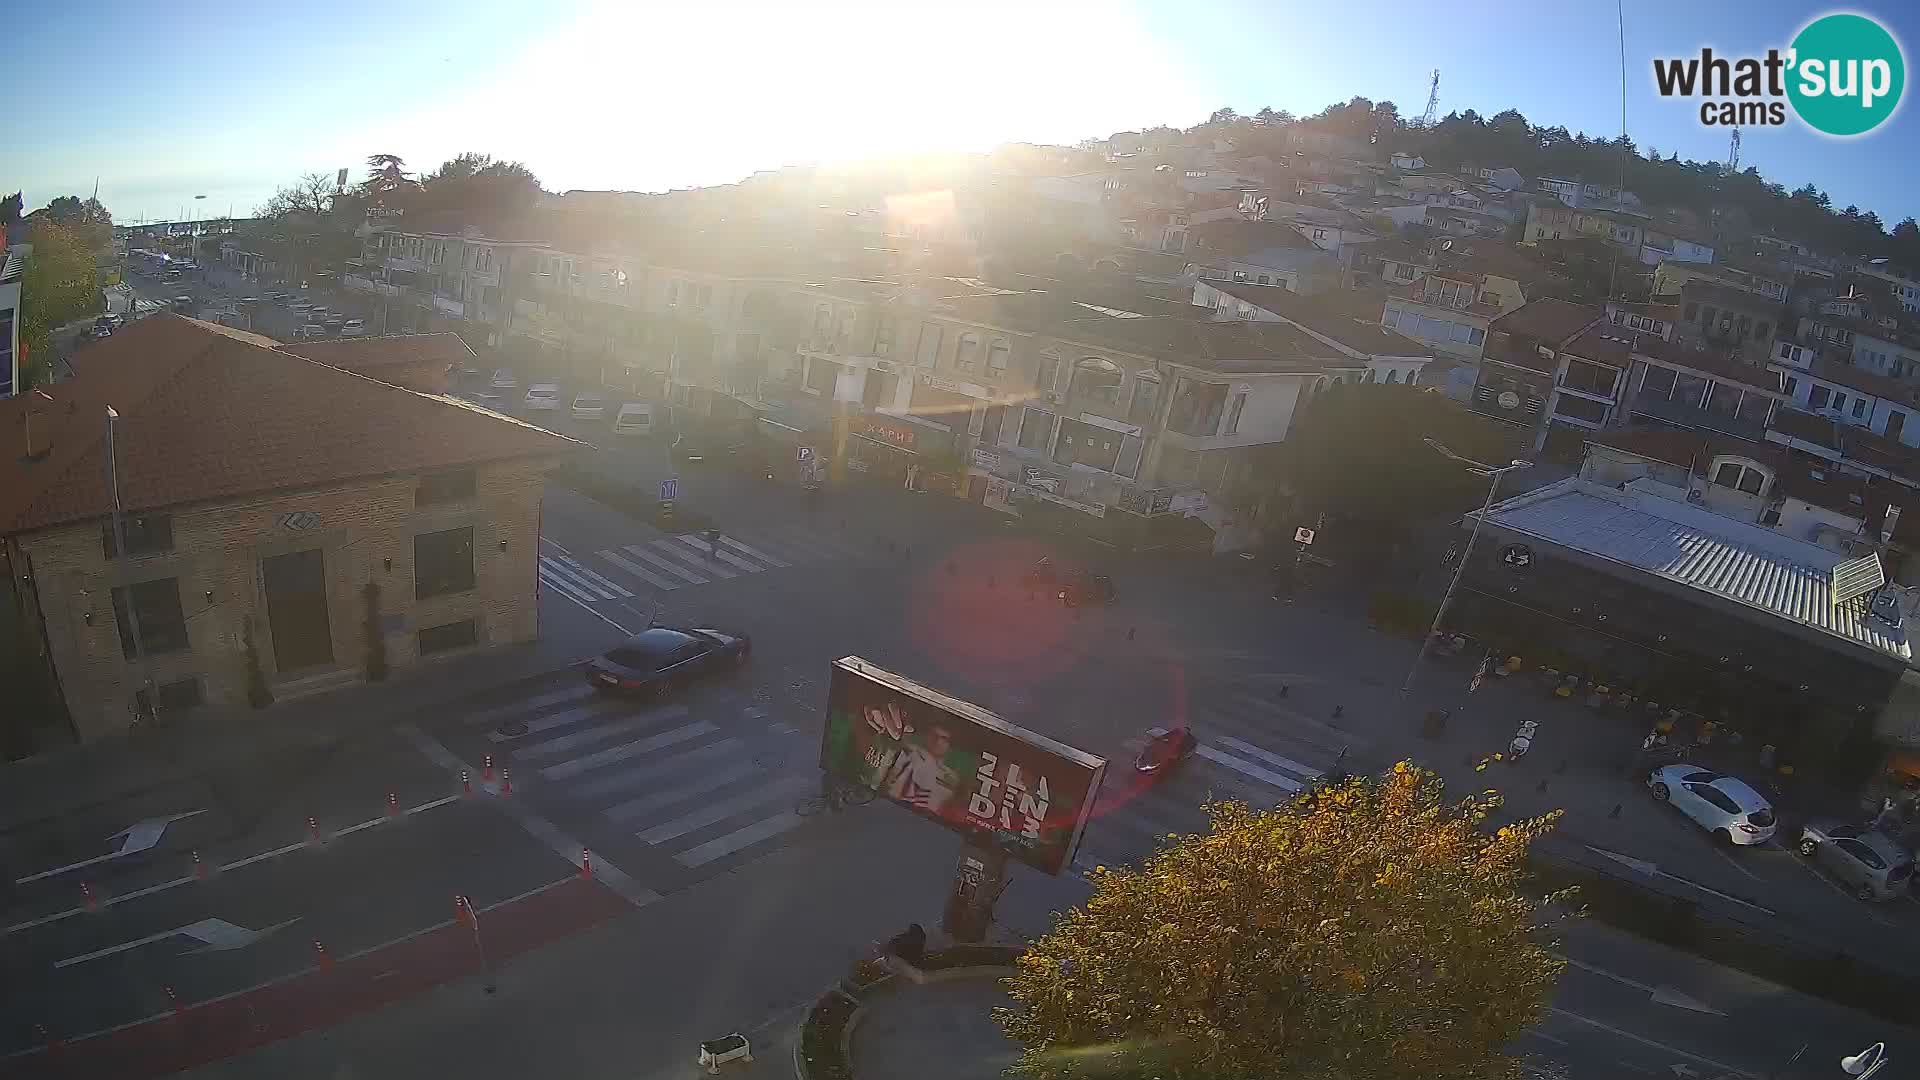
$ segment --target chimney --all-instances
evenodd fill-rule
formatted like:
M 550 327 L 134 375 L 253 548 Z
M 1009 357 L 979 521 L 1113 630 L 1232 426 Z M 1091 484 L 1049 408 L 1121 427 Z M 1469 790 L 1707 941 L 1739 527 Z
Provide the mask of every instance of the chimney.
M 29 393 L 24 419 L 25 456 L 28 461 L 37 461 L 47 456 L 51 450 L 52 423 L 45 411 L 38 406 L 40 401 L 52 402 L 52 398 L 43 391 L 36 389 Z
M 1896 530 L 1897 522 L 1902 512 L 1902 506 L 1889 503 L 1881 524 L 1881 543 L 1890 543 Z

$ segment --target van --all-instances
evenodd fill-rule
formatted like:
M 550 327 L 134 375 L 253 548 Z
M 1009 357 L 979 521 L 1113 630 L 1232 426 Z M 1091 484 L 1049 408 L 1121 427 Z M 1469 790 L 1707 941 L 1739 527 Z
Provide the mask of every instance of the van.
M 651 436 L 654 431 L 654 421 L 653 406 L 647 403 L 628 403 L 621 406 L 617 414 L 613 427 L 613 433 L 621 435 Z

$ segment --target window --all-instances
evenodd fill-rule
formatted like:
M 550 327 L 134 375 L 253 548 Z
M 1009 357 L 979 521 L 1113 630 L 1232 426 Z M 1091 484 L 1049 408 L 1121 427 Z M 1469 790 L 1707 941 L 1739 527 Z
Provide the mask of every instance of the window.
M 1810 389 L 1809 400 L 1809 405 L 1812 410 L 1820 410 L 1828 407 L 1832 397 L 1832 391 L 1826 386 L 1815 385 Z
M 1566 369 L 1561 378 L 1562 385 L 1582 392 L 1611 398 L 1618 370 L 1614 368 L 1569 358 Z
M 139 515 L 122 514 L 121 527 L 126 539 L 127 554 L 131 556 L 149 555 L 171 551 L 174 547 L 170 513 L 151 513 Z M 102 528 L 104 554 L 109 560 L 118 557 L 113 526 L 110 519 Z
M 1391 329 L 1395 329 L 1399 326 L 1401 311 L 1388 305 L 1384 310 L 1382 318 L 1382 326 Z
M 1851 415 L 1856 419 L 1863 418 L 1865 414 L 1865 409 L 1867 402 L 1865 398 L 1854 398 L 1852 405 Z
M 1159 376 L 1149 372 L 1142 372 L 1136 376 L 1133 396 L 1127 415 L 1128 422 L 1145 427 L 1151 426 L 1156 415 L 1161 386 Z
M 1052 437 L 1054 414 L 1041 410 L 1026 407 L 1023 411 L 1021 426 L 1018 437 L 1018 445 L 1024 449 L 1045 451 Z
M 1798 379 L 1790 376 L 1785 378 L 1784 383 L 1784 392 L 1791 397 L 1797 395 L 1798 385 Z
M 424 506 L 473 498 L 476 488 L 476 474 L 474 469 L 466 468 L 421 477 L 416 493 L 416 506 Z
M 1234 395 L 1231 399 L 1224 422 L 1223 434 L 1231 435 L 1237 433 L 1248 395 L 1245 391 Z
M 936 365 L 942 342 L 942 328 L 929 323 L 922 325 L 918 341 L 917 362 L 919 366 L 931 368 Z
M 876 318 L 874 341 L 874 354 L 878 356 L 889 356 L 892 350 L 895 333 L 895 323 L 892 317 L 883 315 Z
M 1724 812 L 1731 814 L 1739 812 L 1739 807 L 1730 796 L 1706 783 L 1686 784 L 1690 792 Z
M 180 602 L 177 578 L 165 578 L 112 589 L 112 600 L 124 657 L 130 659 L 136 655 L 132 621 L 137 617 L 141 647 L 147 656 L 189 649 L 188 634 Z M 127 604 L 130 595 L 133 607 L 130 614 Z
M 708 285 L 699 285 L 693 289 L 693 307 L 698 310 L 707 308 L 710 304 L 712 296 L 712 287 Z
M 1884 869 L 1886 864 L 1868 845 L 1856 839 L 1846 838 L 1837 838 L 1832 841 L 1835 847 L 1871 869 L 1877 870 Z
M 477 643 L 477 630 L 474 620 L 470 619 L 422 629 L 417 634 L 419 654 L 424 656 L 446 651 L 473 646 Z
M 1009 367 L 1011 350 L 1010 343 L 1003 339 L 996 339 L 988 347 L 988 370 L 995 373 L 1003 372 Z
M 1389 369 L 1384 382 L 1390 384 L 1397 384 L 1400 380 L 1400 373 L 1398 369 Z
M 1646 365 L 1642 378 L 1641 393 L 1663 399 L 1671 396 L 1676 383 L 1677 373 L 1671 369 Z
M 1768 478 L 1766 473 L 1756 467 L 1736 461 L 1722 461 L 1717 464 L 1712 475 L 1712 483 L 1737 490 L 1752 495 L 1759 495 L 1764 488 Z
M 1036 370 L 1035 385 L 1042 393 L 1055 392 L 1058 388 L 1058 373 L 1061 360 L 1058 356 L 1041 355 Z
M 473 528 L 469 526 L 415 536 L 415 559 L 416 599 L 468 591 L 476 587 L 473 563 Z
M 672 307 L 677 306 L 679 298 L 680 288 L 680 283 L 676 280 L 668 282 L 666 303 L 668 307 Z
M 1096 357 L 1087 357 L 1075 365 L 1070 390 L 1071 394 L 1083 396 L 1094 402 L 1104 404 L 1118 404 L 1122 375 L 1119 368 L 1110 362 Z
M 955 356 L 955 368 L 961 371 L 973 371 L 977 369 L 980 360 L 981 342 L 978 335 L 970 332 L 961 334 L 956 345 Z
M 831 326 L 831 309 L 823 304 L 816 307 L 814 314 L 812 332 L 812 344 L 817 348 L 823 347 L 828 343 Z

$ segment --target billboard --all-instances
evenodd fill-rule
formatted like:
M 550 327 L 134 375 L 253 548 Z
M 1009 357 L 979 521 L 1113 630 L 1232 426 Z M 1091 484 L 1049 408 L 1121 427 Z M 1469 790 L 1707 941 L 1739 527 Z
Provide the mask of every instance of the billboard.
M 1069 865 L 1088 821 L 1107 761 L 1015 725 L 978 706 L 928 688 L 853 656 L 833 662 L 820 764 L 833 777 L 877 791 L 879 795 L 970 838 L 1002 848 L 1010 855 L 1046 873 L 1057 874 Z

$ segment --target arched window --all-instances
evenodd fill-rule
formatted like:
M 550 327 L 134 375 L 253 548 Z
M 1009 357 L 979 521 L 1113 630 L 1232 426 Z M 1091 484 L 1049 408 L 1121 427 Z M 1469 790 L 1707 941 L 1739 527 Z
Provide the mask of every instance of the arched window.
M 1118 403 L 1123 374 L 1117 366 L 1107 360 L 1096 357 L 1087 357 L 1075 364 L 1070 391 L 1072 395 L 1083 396 L 1093 403 L 1113 405 Z
M 836 342 L 841 351 L 851 351 L 852 340 L 856 321 L 856 315 L 854 309 L 848 308 L 843 310 L 840 315 Z
M 1136 374 L 1133 395 L 1127 416 L 1128 422 L 1146 427 L 1153 423 L 1162 387 L 1159 375 L 1144 371 Z
M 1370 367 L 1366 369 L 1362 380 L 1364 383 L 1371 384 L 1375 382 L 1376 374 L 1374 369 Z
M 831 330 L 832 313 L 829 305 L 821 304 L 816 307 L 813 320 L 813 343 L 817 346 L 825 345 L 828 340 Z
M 988 346 L 988 368 L 991 372 L 998 373 L 1004 372 L 1009 366 L 1011 349 L 1009 342 L 1004 339 L 996 339 Z
M 969 332 L 961 335 L 956 345 L 955 358 L 955 367 L 961 371 L 975 371 L 978 367 L 981 355 L 981 340 L 977 334 Z
M 1398 369 L 1390 369 L 1387 374 L 1385 382 L 1389 384 L 1397 384 L 1400 379 L 1400 373 Z
M 1735 489 L 1747 494 L 1759 496 L 1764 493 L 1773 478 L 1771 470 L 1747 458 L 1734 456 L 1717 456 L 1712 460 L 1709 478 L 1713 484 Z
M 1316 392 L 1321 392 L 1326 390 L 1331 383 L 1331 381 L 1328 377 L 1322 376 L 1317 381 L 1314 388 Z

